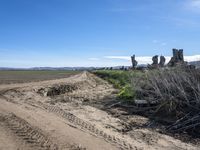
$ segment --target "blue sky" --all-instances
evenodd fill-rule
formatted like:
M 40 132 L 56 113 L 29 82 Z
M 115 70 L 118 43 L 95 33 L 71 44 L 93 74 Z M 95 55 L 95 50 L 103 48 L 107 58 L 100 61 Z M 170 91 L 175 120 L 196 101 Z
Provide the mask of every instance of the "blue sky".
M 0 0 L 0 67 L 20 67 L 51 66 L 59 67 L 68 66 L 101 66 L 130 65 L 129 55 L 135 54 L 139 57 L 147 56 L 160 55 L 171 56 L 171 48 L 183 48 L 186 56 L 191 56 L 200 54 L 200 0 L 109 0 Z

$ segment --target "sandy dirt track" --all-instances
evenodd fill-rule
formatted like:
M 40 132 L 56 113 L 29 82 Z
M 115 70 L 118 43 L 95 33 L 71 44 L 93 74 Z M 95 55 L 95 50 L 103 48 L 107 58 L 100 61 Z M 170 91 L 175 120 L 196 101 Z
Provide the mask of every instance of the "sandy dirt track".
M 111 85 L 97 77 L 87 72 L 85 72 L 66 78 L 54 80 L 28 83 L 0 85 L 0 150 L 38 150 L 71 150 L 87 149 L 90 150 L 116 150 L 114 149 L 152 150 L 156 149 L 161 150 L 184 149 L 199 150 L 198 146 L 190 144 L 184 143 L 172 137 L 151 131 L 151 130 L 137 128 L 126 134 L 122 133 L 124 126 L 124 122 L 118 118 L 116 118 L 104 111 L 89 105 L 90 102 L 96 102 L 113 98 L 116 92 Z M 85 105 L 86 101 L 88 105 Z

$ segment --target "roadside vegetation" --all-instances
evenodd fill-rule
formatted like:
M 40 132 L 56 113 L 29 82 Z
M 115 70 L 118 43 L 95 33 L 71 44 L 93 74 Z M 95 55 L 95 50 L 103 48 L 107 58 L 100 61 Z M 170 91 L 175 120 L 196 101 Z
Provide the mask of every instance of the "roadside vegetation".
M 149 71 L 146 75 L 146 81 L 142 83 L 138 84 L 137 88 L 136 86 L 137 91 L 137 95 L 140 100 L 142 98 L 149 101 L 154 101 L 158 102 L 161 106 L 157 109 L 163 112 L 175 115 L 176 115 L 178 118 L 181 113 L 186 113 L 189 111 L 194 110 L 199 110 L 200 106 L 200 72 L 197 70 L 191 69 L 174 68 L 170 69 L 162 70 L 157 70 Z
M 94 71 L 93 73 L 102 78 L 106 80 L 110 83 L 116 88 L 119 89 L 118 98 L 118 99 L 123 100 L 129 101 L 130 102 L 134 102 L 135 98 L 136 98 L 135 87 L 133 85 L 133 79 L 136 80 L 144 76 L 144 73 L 143 73 L 139 71 L 131 71 L 113 70 L 96 70 L 98 71 Z
M 101 70 L 93 72 L 100 77 L 108 81 L 120 90 L 117 97 L 121 100 L 125 100 L 129 102 L 128 105 L 134 104 L 135 99 L 140 100 L 146 100 L 150 104 L 152 103 L 156 104 L 153 110 L 153 115 L 161 118 L 170 120 L 170 126 L 165 129 L 174 132 L 188 132 L 199 136 L 200 122 L 200 70 L 191 69 L 176 67 L 177 68 L 163 69 L 159 69 L 149 70 L 145 72 L 135 71 L 128 71 L 106 70 Z M 148 114 L 148 110 L 144 113 Z

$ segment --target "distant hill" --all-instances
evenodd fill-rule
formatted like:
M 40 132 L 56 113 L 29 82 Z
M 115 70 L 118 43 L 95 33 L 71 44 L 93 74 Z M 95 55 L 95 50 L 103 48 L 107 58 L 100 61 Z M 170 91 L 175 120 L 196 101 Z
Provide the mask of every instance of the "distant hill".
M 194 62 L 189 62 L 190 65 L 195 65 L 197 67 L 195 68 L 200 68 L 200 61 L 192 61 Z
M 26 68 L 14 68 L 4 67 L 0 67 L 0 70 L 53 70 L 51 71 L 56 70 L 70 70 L 68 71 L 72 70 L 70 71 L 77 70 L 92 70 L 97 68 L 93 67 L 40 67 Z
M 18 68 L 4 67 L 0 67 L 0 70 L 42 70 L 40 71 L 45 70 L 64 70 L 68 71 L 67 70 L 72 71 L 79 70 L 77 71 L 90 70 L 101 69 L 112 68 L 110 67 L 40 67 L 24 68 Z M 191 65 L 195 65 L 197 67 L 195 68 L 200 68 L 200 61 L 193 61 L 188 63 Z M 127 69 L 131 67 L 132 66 L 113 66 L 112 69 L 118 70 L 122 68 L 122 67 Z M 139 65 L 137 66 L 139 67 L 147 67 L 147 64 L 141 64 Z
M 73 71 L 77 70 L 79 71 L 88 70 L 103 69 L 107 68 L 111 68 L 111 67 L 40 67 L 24 68 L 14 68 L 4 67 L 0 67 L 0 70 L 41 70 L 39 71 L 46 70 L 51 70 L 49 71 L 53 70 L 51 71 L 56 70 L 64 70 Z M 115 66 L 113 67 L 112 68 L 118 70 L 123 67 L 127 69 L 131 67 L 129 66 Z

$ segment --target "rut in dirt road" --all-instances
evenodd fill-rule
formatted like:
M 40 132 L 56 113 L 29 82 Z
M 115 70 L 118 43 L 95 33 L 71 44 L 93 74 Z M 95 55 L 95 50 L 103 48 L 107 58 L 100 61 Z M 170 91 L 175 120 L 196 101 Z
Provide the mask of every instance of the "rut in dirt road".
M 97 128 L 93 125 L 92 124 L 82 120 L 83 119 L 81 119 L 70 113 L 65 111 L 60 108 L 55 106 L 51 106 L 44 104 L 41 103 L 41 107 L 42 106 L 50 112 L 56 113 L 58 115 L 66 119 L 71 123 L 76 126 L 80 127 L 80 129 L 83 129 L 89 132 L 94 135 L 102 138 L 108 142 L 109 142 L 116 145 L 121 149 L 133 150 L 138 149 L 130 143 L 128 143 L 124 140 L 116 137 L 112 135 L 110 135 L 101 130 Z
M 58 146 L 55 144 L 46 136 L 40 131 L 34 127 L 32 127 L 29 123 L 13 114 L 9 114 L 7 115 L 0 115 L 0 121 L 4 123 L 4 127 L 8 128 L 16 135 L 22 140 L 26 142 L 29 145 L 35 149 L 42 150 L 58 150 Z

